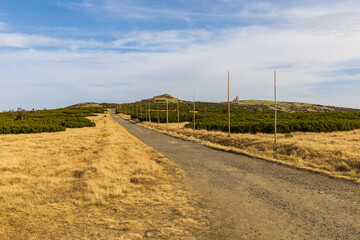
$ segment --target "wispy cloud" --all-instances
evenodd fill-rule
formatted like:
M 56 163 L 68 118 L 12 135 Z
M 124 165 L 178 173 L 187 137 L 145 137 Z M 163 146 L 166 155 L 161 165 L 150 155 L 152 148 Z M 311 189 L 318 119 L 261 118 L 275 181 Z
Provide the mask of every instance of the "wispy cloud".
M 272 71 L 279 70 L 279 100 L 312 102 L 333 105 L 359 107 L 360 97 L 353 95 L 351 102 L 344 89 L 336 94 L 344 97 L 342 103 L 332 94 L 318 96 L 320 86 L 324 86 L 328 83 L 357 82 L 359 77 L 358 68 L 360 60 L 360 18 L 358 12 L 360 4 L 355 1 L 312 1 L 310 5 L 299 1 L 279 1 L 271 2 L 223 0 L 215 1 L 191 1 L 197 7 L 191 8 L 190 1 L 183 1 L 187 7 L 178 9 L 176 5 L 168 5 L 168 1 L 158 1 L 155 6 L 145 1 L 84 0 L 70 6 L 76 11 L 85 10 L 89 13 L 111 22 L 109 18 L 128 20 L 129 26 L 134 20 L 148 23 L 159 22 L 169 22 L 173 19 L 179 19 L 193 23 L 181 28 L 168 25 L 162 29 L 147 29 L 116 30 L 106 33 L 112 37 L 102 38 L 84 36 L 80 41 L 77 33 L 67 38 L 50 36 L 43 34 L 0 33 L 0 65 L 1 76 L 8 81 L 0 83 L 0 100 L 4 100 L 10 89 L 27 87 L 40 96 L 43 91 L 49 94 L 44 99 L 54 96 L 59 102 L 89 100 L 86 96 L 92 96 L 95 101 L 129 101 L 147 97 L 173 89 L 173 95 L 179 93 L 182 98 L 191 98 L 191 93 L 195 89 L 200 100 L 222 101 L 226 91 L 226 71 L 230 69 L 232 85 L 232 94 L 238 95 L 243 99 L 270 99 L 272 95 Z M 228 19 L 234 19 L 247 24 L 227 24 Z M 29 101 L 29 107 L 33 107 L 30 95 L 20 100 Z M 57 93 L 59 88 L 69 94 L 67 96 Z M 196 20 L 202 23 L 193 27 Z M 327 89 L 335 87 L 329 83 Z M 173 4 L 181 1 L 172 1 Z
M 85 40 L 63 39 L 55 38 L 39 35 L 34 35 L 14 33 L 0 33 L 0 47 L 13 48 L 64 48 L 73 49 L 100 48 L 104 48 L 107 46 L 106 43 L 100 42 L 93 40 Z
M 305 27 L 319 30 L 323 28 L 326 30 L 334 29 L 346 25 L 349 27 L 358 26 L 358 22 L 359 18 L 358 9 L 360 9 L 360 2 L 352 0 L 336 1 L 319 1 L 313 0 L 310 4 L 303 1 L 283 2 L 262 2 L 252 1 L 245 3 L 242 9 L 238 12 L 237 17 L 245 19 L 255 24 L 275 25 L 279 27 L 286 27 L 301 28 Z
M 249 27 L 247 28 L 233 29 L 231 34 L 214 42 L 200 43 L 192 43 L 181 50 L 162 52 L 148 52 L 144 51 L 121 53 L 114 51 L 105 51 L 101 48 L 90 51 L 69 51 L 65 49 L 54 51 L 32 49 L 14 52 L 2 52 L 0 56 L 3 77 L 16 86 L 25 86 L 24 81 L 34 92 L 49 89 L 45 83 L 52 82 L 60 88 L 71 88 L 71 92 L 78 96 L 92 96 L 98 99 L 110 101 L 122 101 L 135 100 L 141 97 L 149 97 L 154 94 L 167 92 L 171 89 L 179 91 L 182 96 L 190 98 L 190 93 L 195 89 L 200 100 L 222 101 L 221 91 L 225 92 L 226 69 L 230 69 L 232 78 L 232 93 L 246 99 L 259 98 L 268 99 L 272 96 L 271 76 L 275 66 L 279 66 L 279 86 L 280 100 L 314 102 L 333 105 L 355 106 L 345 102 L 338 103 L 332 96 L 316 99 L 316 90 L 319 84 L 342 80 L 355 81 L 358 76 L 341 73 L 341 69 L 348 69 L 354 67 L 360 60 L 360 47 L 357 43 L 360 39 L 360 34 L 339 36 L 331 34 L 313 34 L 307 31 L 283 30 L 260 27 Z M 132 37 L 128 36 L 124 38 L 123 44 L 133 38 L 137 39 L 147 34 L 134 32 Z M 149 40 L 161 44 L 160 40 L 150 34 Z M 175 44 L 178 40 L 177 33 L 171 42 Z M 9 89 L 9 86 L 3 86 L 2 89 Z M 98 89 L 98 83 L 103 87 Z
M 220 28 L 225 28 L 237 26 L 250 26 L 275 25 L 278 27 L 285 27 L 308 28 L 312 30 L 347 30 L 343 28 L 359 29 L 360 23 L 360 15 L 357 13 L 360 8 L 360 2 L 353 0 L 336 1 L 332 0 L 327 1 L 315 0 L 310 3 L 302 1 L 268 1 L 232 0 L 196 1 L 196 4 L 192 1 L 175 1 L 163 3 L 163 1 L 151 2 L 140 0 L 125 0 L 121 1 L 111 0 L 84 0 L 80 2 L 70 3 L 63 5 L 74 9 L 82 9 L 103 19 L 133 19 L 141 21 L 164 21 L 163 25 L 167 26 L 166 21 L 171 21 L 175 19 L 181 20 L 189 23 L 188 28 L 194 28 L 214 29 L 219 24 Z
M 0 47 L 13 48 L 46 48 L 79 50 L 84 49 L 111 50 L 125 50 L 148 51 L 177 51 L 191 46 L 195 44 L 202 44 L 212 42 L 219 38 L 215 33 L 199 29 L 201 30 L 187 30 L 155 31 L 144 31 L 132 32 L 124 34 L 118 33 L 113 33 L 113 40 L 106 41 L 96 40 L 80 40 L 49 37 L 41 35 L 34 35 L 14 33 L 0 33 Z
M 84 0 L 81 2 L 71 2 L 66 4 L 62 4 L 62 6 L 74 9 L 82 9 L 93 14 L 99 15 L 103 18 L 132 19 L 146 20 L 169 19 L 180 19 L 184 21 L 190 22 L 195 19 L 208 19 L 216 17 L 219 18 L 225 18 L 229 19 L 236 16 L 228 13 L 230 12 L 221 12 L 219 8 L 224 5 L 224 1 L 197 1 L 195 4 L 191 1 L 171 1 L 165 3 L 160 1 L 152 2 L 141 0 L 125 0 L 121 1 L 111 0 Z
M 170 17 L 178 16 L 179 12 L 175 12 L 167 8 L 155 8 L 142 6 L 137 0 L 133 1 L 126 0 L 122 1 L 106 0 L 84 0 L 81 2 L 72 2 L 62 6 L 69 7 L 75 9 L 81 8 L 91 13 L 96 14 L 102 15 L 102 17 L 119 18 L 142 19 L 152 19 L 167 16 L 165 17 Z
M 147 51 L 151 50 L 168 51 L 175 51 L 183 49 L 191 46 L 195 44 L 203 44 L 211 42 L 214 42 L 217 37 L 214 33 L 206 30 L 171 30 L 169 31 L 147 31 L 133 32 L 125 34 L 118 39 L 113 42 L 114 46 L 120 48 L 125 48 L 142 50 Z

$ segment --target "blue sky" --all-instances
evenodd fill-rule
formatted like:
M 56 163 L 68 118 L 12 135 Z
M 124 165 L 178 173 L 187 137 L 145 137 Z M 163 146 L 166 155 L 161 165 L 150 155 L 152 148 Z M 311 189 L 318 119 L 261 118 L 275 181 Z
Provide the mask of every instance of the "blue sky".
M 360 14 L 360 2 L 352 0 L 336 1 L 297 1 L 199 0 L 195 1 L 181 0 L 52 0 L 26 0 L 4 1 L 0 2 L 0 110 L 15 109 L 20 106 L 26 108 L 57 108 L 85 101 L 108 102 L 129 102 L 165 93 L 191 100 L 194 90 L 198 101 L 226 101 L 227 70 L 231 70 L 231 97 L 237 96 L 241 99 L 273 99 L 273 70 L 278 72 L 278 97 L 280 101 L 294 101 L 360 108 Z

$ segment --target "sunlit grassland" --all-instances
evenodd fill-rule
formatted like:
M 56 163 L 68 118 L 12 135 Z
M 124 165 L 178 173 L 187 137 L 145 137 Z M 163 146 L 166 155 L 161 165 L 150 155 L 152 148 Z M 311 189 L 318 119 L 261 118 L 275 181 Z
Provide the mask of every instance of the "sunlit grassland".
M 129 134 L 108 115 L 102 114 L 96 117 L 89 117 L 96 123 L 96 127 L 90 127 L 79 129 L 68 129 L 64 132 L 8 135 L 0 135 L 0 239 L 140 239 L 144 237 L 151 239 L 196 239 L 197 234 L 209 231 L 206 217 L 198 207 L 195 197 L 183 188 L 179 181 L 183 173 L 168 160 Z

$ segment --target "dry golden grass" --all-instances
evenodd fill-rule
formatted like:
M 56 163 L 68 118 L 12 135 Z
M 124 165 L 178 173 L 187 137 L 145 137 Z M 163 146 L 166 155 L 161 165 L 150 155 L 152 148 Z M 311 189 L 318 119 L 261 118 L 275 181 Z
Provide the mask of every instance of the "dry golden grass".
M 195 239 L 197 235 L 209 230 L 207 220 L 202 211 L 197 208 L 195 197 L 183 188 L 179 180 L 182 174 L 171 162 L 129 134 L 108 115 L 100 115 L 92 118 L 97 124 L 96 128 L 68 129 L 64 132 L 32 134 L 0 135 L 0 239 L 167 239 Z
M 268 160 L 274 161 L 304 169 L 325 173 L 334 176 L 348 179 L 360 182 L 360 130 L 345 132 L 319 133 L 304 133 L 278 134 L 278 144 L 274 146 L 274 136 L 271 134 L 232 134 L 229 139 L 226 133 L 217 131 L 195 130 L 184 128 L 185 123 L 182 123 L 178 129 L 176 122 L 168 125 L 153 123 L 143 122 L 137 124 L 183 139 L 198 142 L 204 145 L 216 148 L 248 155 Z

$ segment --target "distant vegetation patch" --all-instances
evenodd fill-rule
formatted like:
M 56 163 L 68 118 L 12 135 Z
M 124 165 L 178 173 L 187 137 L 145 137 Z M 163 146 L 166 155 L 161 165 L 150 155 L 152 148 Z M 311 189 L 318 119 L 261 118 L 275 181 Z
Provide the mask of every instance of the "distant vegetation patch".
M 303 132 L 320 132 L 347 131 L 356 129 L 360 129 L 360 113 L 355 109 L 329 107 L 298 103 L 291 104 L 290 112 L 286 112 L 283 107 L 279 109 L 278 120 L 278 133 Z M 274 111 L 269 107 L 273 107 L 268 100 L 267 108 L 260 104 L 261 101 L 252 102 L 247 104 L 241 104 L 233 103 L 231 106 L 231 132 L 240 133 L 274 133 Z M 220 103 L 196 102 L 196 129 L 228 131 L 227 104 Z M 124 113 L 130 115 L 132 119 L 138 119 L 141 121 L 149 121 L 150 117 L 152 122 L 167 123 L 166 107 L 166 103 L 162 102 L 147 100 L 144 101 L 127 104 L 123 104 L 118 108 L 118 112 Z M 179 101 L 179 122 L 191 122 L 185 127 L 193 128 L 193 102 Z M 168 116 L 169 123 L 177 122 L 177 102 L 169 102 L 168 107 L 169 111 Z M 302 109 L 308 109 L 308 111 L 293 112 L 296 105 Z
M 0 134 L 8 134 L 29 133 L 52 132 L 64 131 L 68 128 L 94 127 L 95 123 L 85 117 L 89 116 L 93 116 L 97 113 L 103 113 L 106 108 L 102 107 L 84 107 L 82 108 L 66 108 L 51 110 L 40 110 L 26 111 L 22 109 L 15 111 L 0 113 Z
M 89 107 L 96 108 L 102 107 L 107 108 L 114 108 L 118 105 L 114 103 L 99 103 L 91 102 L 87 102 L 85 103 L 80 103 L 69 106 L 66 108 L 91 108 Z
M 347 112 L 351 112 L 358 111 L 355 109 L 347 108 L 330 106 L 326 106 L 315 104 L 304 103 L 292 102 L 278 102 L 277 104 L 277 108 L 279 112 L 285 112 L 289 113 L 300 112 L 340 112 L 338 111 Z M 274 109 L 274 101 L 258 100 L 245 100 L 241 101 L 235 102 L 232 104 L 237 104 L 241 106 L 246 106 L 255 109 L 260 112 L 273 111 Z
M 327 113 L 279 113 L 278 118 L 277 129 L 279 133 L 304 132 L 321 132 L 344 131 L 348 131 L 356 129 L 360 129 L 360 113 L 351 113 L 329 112 Z M 238 133 L 274 133 L 274 114 L 266 113 L 233 113 L 231 117 L 231 132 Z M 228 131 L 228 120 L 226 114 L 218 113 L 220 114 L 198 114 L 196 122 L 196 128 L 199 129 L 213 130 Z M 186 127 L 192 128 L 193 124 L 187 124 Z

